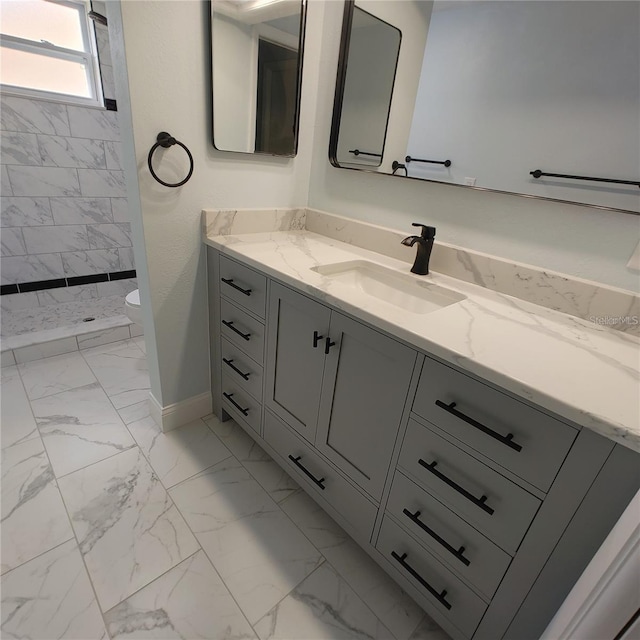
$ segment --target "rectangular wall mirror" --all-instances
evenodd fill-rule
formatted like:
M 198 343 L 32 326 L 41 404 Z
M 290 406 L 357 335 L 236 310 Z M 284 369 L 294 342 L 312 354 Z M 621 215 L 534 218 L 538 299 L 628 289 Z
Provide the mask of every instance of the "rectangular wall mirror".
M 466 187 L 582 204 L 640 214 L 640 2 L 571 0 L 505 2 L 493 0 L 346 0 L 329 157 L 335 167 L 372 171 Z M 378 29 L 373 52 L 371 37 L 360 37 L 368 30 Z M 387 42 L 396 33 L 398 52 Z M 394 68 L 395 82 L 386 71 Z M 354 150 L 380 155 L 353 154 Z
M 402 35 L 399 29 L 356 6 L 350 15 L 351 23 L 348 33 L 349 64 L 345 67 L 344 91 L 341 96 L 340 121 L 342 135 L 337 139 L 336 162 L 343 166 L 353 164 L 376 167 L 381 165 L 384 152 L 384 145 Z
M 212 115 L 213 119 L 213 145 L 217 150 L 293 157 L 296 153 L 298 133 L 306 4 L 304 0 L 211 0 Z

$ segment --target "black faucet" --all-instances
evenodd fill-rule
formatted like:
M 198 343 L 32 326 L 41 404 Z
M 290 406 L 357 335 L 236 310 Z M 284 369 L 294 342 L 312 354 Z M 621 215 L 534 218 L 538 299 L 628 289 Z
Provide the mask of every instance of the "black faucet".
M 436 231 L 435 227 L 428 226 L 418 223 L 413 223 L 412 226 L 417 227 L 421 227 L 422 231 L 420 236 L 413 235 L 406 238 L 401 241 L 402 245 L 411 246 L 418 243 L 416 258 L 412 268 L 410 272 L 420 275 L 427 275 L 429 272 L 429 262 Z

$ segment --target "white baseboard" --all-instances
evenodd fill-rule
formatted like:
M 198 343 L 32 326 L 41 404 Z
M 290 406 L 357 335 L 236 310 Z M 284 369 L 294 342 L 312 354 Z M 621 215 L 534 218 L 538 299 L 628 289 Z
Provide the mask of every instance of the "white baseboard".
M 212 409 L 212 400 L 211 393 L 207 392 L 164 407 L 163 408 L 150 391 L 149 396 L 149 404 L 150 414 L 161 428 L 165 432 L 174 429 L 211 413 Z

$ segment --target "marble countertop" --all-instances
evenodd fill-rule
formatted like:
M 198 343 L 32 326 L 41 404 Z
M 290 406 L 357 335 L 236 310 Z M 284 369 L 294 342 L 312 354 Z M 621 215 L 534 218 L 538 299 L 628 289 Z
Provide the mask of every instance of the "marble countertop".
M 205 243 L 301 291 L 309 294 L 405 341 L 413 346 L 461 368 L 560 416 L 640 452 L 640 340 L 633 336 L 437 273 L 414 277 L 404 262 L 305 230 L 206 236 Z M 461 301 L 428 314 L 418 314 L 399 309 L 390 303 L 367 296 L 354 297 L 352 289 L 343 283 L 314 271 L 313 267 L 352 260 L 366 260 L 412 276 L 424 286 L 437 285 L 467 296 Z

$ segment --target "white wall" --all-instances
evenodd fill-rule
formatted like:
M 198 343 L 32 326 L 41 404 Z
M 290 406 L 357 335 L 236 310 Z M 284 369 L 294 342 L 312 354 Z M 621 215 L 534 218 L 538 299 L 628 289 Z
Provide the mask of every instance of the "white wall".
M 624 267 L 640 236 L 640 219 L 636 216 L 428 183 L 330 167 L 328 149 L 343 3 L 309 1 L 303 84 L 299 154 L 294 160 L 216 152 L 211 145 L 207 4 L 191 0 L 109 2 L 110 29 L 116 31 L 113 44 L 128 184 L 135 251 L 143 305 L 153 394 L 163 406 L 209 391 L 207 301 L 204 251 L 200 239 L 200 212 L 203 207 L 239 208 L 303 206 L 307 204 L 330 211 L 411 232 L 411 221 L 426 221 L 438 227 L 438 239 L 463 246 L 628 289 L 638 289 L 637 274 Z M 145 165 L 148 151 L 160 130 L 166 130 L 190 147 L 197 165 L 190 183 L 179 189 L 166 189 L 152 180 Z M 179 179 L 187 169 L 179 149 L 171 148 L 156 157 L 158 172 L 167 179 Z M 128 77 L 123 69 L 125 48 Z
M 464 183 L 465 177 L 475 177 L 477 186 L 604 205 L 640 211 L 639 188 L 550 179 L 534 180 L 528 173 L 538 168 L 550 172 L 638 180 L 640 173 L 640 2 L 501 2 L 466 3 L 438 2 L 431 21 L 409 145 L 409 155 L 454 161 L 449 170 L 432 165 L 411 164 L 411 176 Z
M 125 50 L 127 76 L 121 64 L 116 67 L 119 108 L 125 113 L 123 130 L 128 164 L 125 168 L 132 201 L 135 256 L 147 257 L 138 261 L 143 309 L 153 315 L 145 318 L 152 392 L 164 407 L 210 390 L 205 252 L 200 236 L 200 214 L 202 207 L 239 208 L 305 206 L 307 197 L 315 114 L 315 90 L 319 52 L 319 32 L 311 27 L 306 43 L 308 56 L 305 62 L 302 96 L 300 151 L 295 160 L 217 152 L 211 144 L 210 113 L 211 107 L 207 3 L 190 0 L 128 0 L 110 3 L 110 29 L 119 34 L 112 45 L 121 61 Z M 192 179 L 182 188 L 169 189 L 153 181 L 146 167 L 146 156 L 159 131 L 167 131 L 189 147 L 196 163 Z M 186 174 L 186 159 L 179 148 L 171 148 L 155 157 L 156 172 L 170 181 L 179 179 Z M 322 13 L 311 4 L 308 21 L 321 29 Z
M 640 217 L 570 204 L 563 204 L 514 196 L 476 191 L 462 187 L 429 183 L 331 167 L 327 161 L 327 154 L 343 8 L 341 2 L 326 2 L 325 8 L 315 144 L 309 198 L 311 206 L 355 218 L 412 232 L 410 225 L 415 220 L 437 226 L 437 239 L 503 257 L 631 290 L 638 290 L 638 274 L 625 267 L 640 237 Z

